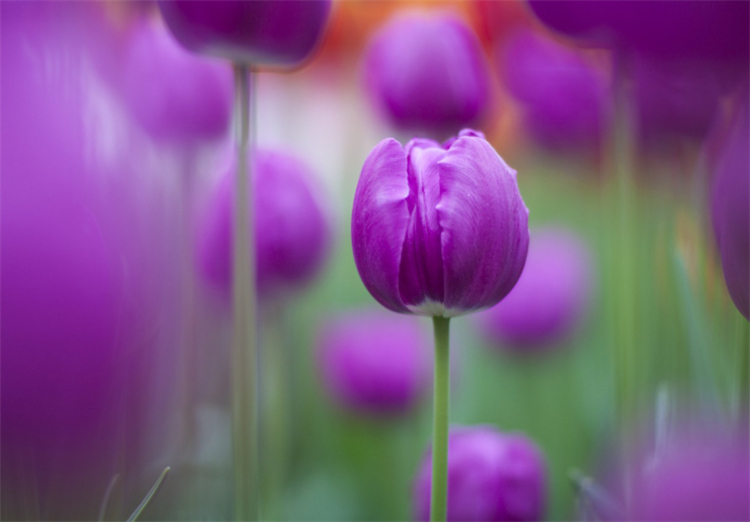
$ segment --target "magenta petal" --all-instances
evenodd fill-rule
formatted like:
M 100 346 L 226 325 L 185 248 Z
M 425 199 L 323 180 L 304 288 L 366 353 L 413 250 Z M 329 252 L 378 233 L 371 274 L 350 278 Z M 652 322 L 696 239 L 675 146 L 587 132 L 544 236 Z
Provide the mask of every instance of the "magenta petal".
M 361 278 L 368 290 L 379 303 L 396 312 L 409 313 L 399 294 L 399 268 L 409 220 L 409 190 L 406 152 L 396 140 L 389 138 L 382 141 L 375 147 L 366 160 L 362 170 L 355 194 L 352 215 L 352 239 L 354 259 Z
M 484 139 L 464 134 L 453 142 L 444 159 L 439 162 L 442 194 L 437 210 L 442 228 L 443 258 L 445 273 L 445 288 L 444 305 L 454 315 L 458 312 L 466 312 L 491 306 L 497 303 L 513 288 L 523 269 L 528 249 L 528 212 L 519 193 L 515 173 Z

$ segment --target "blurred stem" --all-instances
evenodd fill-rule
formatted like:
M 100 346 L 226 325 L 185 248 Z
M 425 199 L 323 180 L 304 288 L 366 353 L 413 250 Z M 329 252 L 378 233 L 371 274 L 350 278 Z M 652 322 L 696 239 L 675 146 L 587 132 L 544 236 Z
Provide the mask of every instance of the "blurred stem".
M 750 323 L 741 316 L 741 330 L 739 352 L 739 378 L 738 401 L 739 415 L 738 422 L 744 426 L 750 416 Z
M 258 429 L 257 420 L 256 323 L 254 233 L 254 214 L 251 205 L 253 199 L 250 195 L 251 177 L 248 158 L 253 137 L 250 132 L 252 100 L 255 94 L 251 88 L 252 74 L 247 65 L 234 64 L 235 90 L 237 171 L 234 199 L 233 232 L 233 331 L 232 365 L 233 453 L 235 520 L 257 520 L 258 503 L 257 499 Z
M 445 522 L 447 518 L 447 486 L 449 403 L 450 388 L 449 377 L 450 370 L 449 351 L 449 318 L 434 316 L 433 321 L 435 344 L 434 383 L 433 443 L 432 452 L 432 472 L 430 522 Z

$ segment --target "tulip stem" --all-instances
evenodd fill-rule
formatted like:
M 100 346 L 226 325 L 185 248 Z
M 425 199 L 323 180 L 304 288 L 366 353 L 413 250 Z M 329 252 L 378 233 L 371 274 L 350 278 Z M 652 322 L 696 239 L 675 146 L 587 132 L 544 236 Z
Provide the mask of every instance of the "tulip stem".
M 251 88 L 252 74 L 247 65 L 234 64 L 235 90 L 237 171 L 234 199 L 233 232 L 233 320 L 232 385 L 233 460 L 235 520 L 258 520 L 257 466 L 258 462 L 257 382 L 256 361 L 257 356 L 256 325 L 254 233 L 254 214 L 251 205 L 253 199 L 250 195 L 251 177 L 248 159 L 252 137 L 251 133 L 252 103 L 255 93 Z
M 434 383 L 433 443 L 432 450 L 432 471 L 430 522 L 445 522 L 447 518 L 447 496 L 448 441 L 450 385 L 449 380 L 449 318 L 434 316 L 433 321 L 435 344 Z

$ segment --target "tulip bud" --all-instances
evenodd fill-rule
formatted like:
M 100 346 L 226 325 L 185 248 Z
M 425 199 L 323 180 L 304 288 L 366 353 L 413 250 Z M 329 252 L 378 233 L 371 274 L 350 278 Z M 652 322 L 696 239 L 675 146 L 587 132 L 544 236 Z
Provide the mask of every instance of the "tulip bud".
M 395 18 L 378 31 L 374 36 L 365 57 L 365 80 L 375 102 L 397 127 L 443 135 L 449 135 L 468 125 L 476 124 L 488 107 L 490 99 L 490 83 L 489 74 L 478 41 L 468 26 L 455 15 L 448 13 L 430 16 L 412 13 Z
M 541 347 L 547 344 L 561 341 L 571 334 L 580 323 L 587 310 L 591 295 L 592 262 L 589 250 L 584 241 L 572 232 L 565 229 L 548 228 L 533 231 L 525 268 L 517 284 L 506 298 L 494 307 L 478 315 L 476 320 L 486 337 L 500 346 L 514 350 Z
M 312 184 L 313 174 L 305 164 L 290 155 L 261 149 L 252 155 L 254 188 L 250 191 L 254 199 L 255 219 L 257 286 L 260 297 L 270 297 L 308 283 L 320 270 L 327 254 L 329 243 L 328 221 Z M 231 284 L 231 271 L 234 174 L 233 166 L 223 176 L 209 206 L 208 213 L 200 231 L 198 256 L 202 275 L 228 297 Z
M 448 457 L 448 521 L 472 520 L 477 521 L 540 521 L 544 514 L 546 498 L 546 472 L 543 456 L 534 443 L 521 434 L 503 434 L 489 426 L 453 428 L 449 434 Z M 430 520 L 431 457 L 429 453 L 423 462 L 414 486 L 415 520 L 424 521 Z
M 313 51 L 322 37 L 331 6 L 331 0 L 261 0 L 247 1 L 225 0 L 161 0 L 159 6 L 164 20 L 178 41 L 186 48 L 197 53 L 221 57 L 240 63 L 288 67 L 297 65 Z
M 523 270 L 528 248 L 528 211 L 519 193 L 515 171 L 509 167 L 478 131 L 465 130 L 443 145 L 428 139 L 413 139 L 404 148 L 393 138 L 382 140 L 370 154 L 364 164 L 355 194 L 352 217 L 353 254 L 361 278 L 373 297 L 385 307 L 396 312 L 451 317 L 492 306 L 510 292 Z
M 348 313 L 327 323 L 322 332 L 318 345 L 318 362 L 324 385 L 333 399 L 346 408 L 354 412 L 369 414 L 402 414 L 408 412 L 424 394 L 430 382 L 430 353 L 427 342 L 419 325 L 414 319 L 378 311 Z

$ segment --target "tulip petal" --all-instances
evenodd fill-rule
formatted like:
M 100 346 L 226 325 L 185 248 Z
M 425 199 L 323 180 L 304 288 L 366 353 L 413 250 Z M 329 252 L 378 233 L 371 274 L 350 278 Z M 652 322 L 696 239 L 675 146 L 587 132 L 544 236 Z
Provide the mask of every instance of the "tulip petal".
M 389 138 L 380 142 L 373 150 L 365 161 L 355 193 L 352 217 L 352 239 L 354 259 L 361 278 L 368 290 L 379 303 L 395 312 L 410 313 L 399 296 L 399 273 L 403 247 L 410 215 L 408 199 L 410 193 L 407 170 L 407 156 L 401 145 L 395 139 Z
M 511 169 L 485 140 L 462 133 L 451 145 L 446 155 L 439 163 L 440 171 L 441 197 L 437 209 L 442 232 L 442 245 L 445 280 L 444 303 L 447 317 L 492 306 L 501 300 L 513 288 L 523 269 L 528 248 L 528 212 L 519 193 L 515 171 Z

